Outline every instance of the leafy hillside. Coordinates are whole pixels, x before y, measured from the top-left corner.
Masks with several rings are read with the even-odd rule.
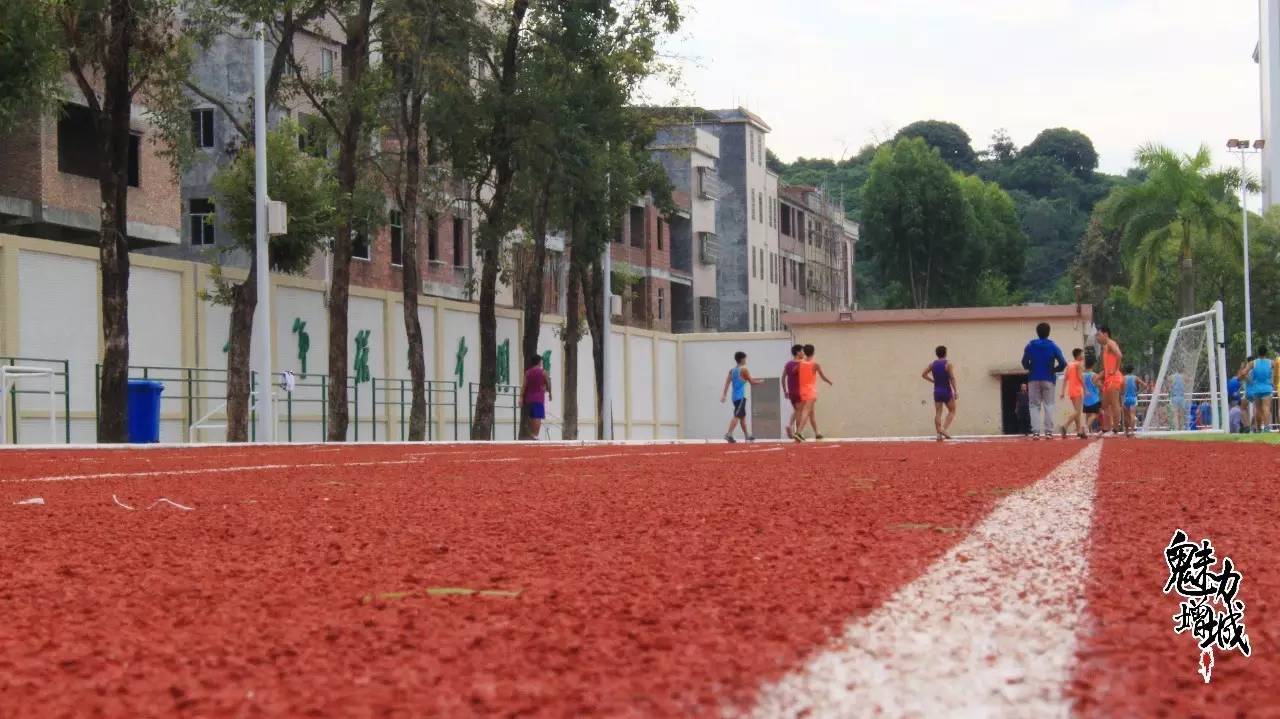
[[[891,141],[914,137],[922,138],[954,171],[977,176],[1002,188],[1012,198],[1019,225],[1027,237],[1025,266],[1008,289],[1011,297],[1030,301],[1051,299],[1060,280],[1069,270],[1095,204],[1116,187],[1129,183],[1129,179],[1096,172],[1098,157],[1090,139],[1082,133],[1064,128],[1046,129],[1024,147],[1018,148],[1005,131],[997,131],[986,148],[976,151],[966,131],[953,123],[931,120],[908,124]],[[862,220],[864,191],[878,147],[870,144],[842,162],[826,158],[800,158],[788,164],[771,155],[768,162],[786,183],[825,187],[832,195],[843,198],[846,210],[852,218]],[[878,275],[871,263],[862,263],[858,276],[869,296],[858,299],[866,305],[876,305],[886,301],[881,295],[888,281]]]

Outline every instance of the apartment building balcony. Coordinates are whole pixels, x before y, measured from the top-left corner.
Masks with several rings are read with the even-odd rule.
[[[474,271],[473,267],[454,265],[432,260],[427,262],[422,281],[422,292],[428,295],[466,301],[471,301],[475,293]]]

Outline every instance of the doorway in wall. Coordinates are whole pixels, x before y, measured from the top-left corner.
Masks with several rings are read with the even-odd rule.
[[[1002,432],[1006,435],[1013,435],[1026,434],[1030,432],[1029,414],[1018,412],[1018,396],[1022,385],[1026,383],[1026,374],[1021,374],[1001,375]]]

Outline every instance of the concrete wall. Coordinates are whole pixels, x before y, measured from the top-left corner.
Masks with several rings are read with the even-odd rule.
[[[90,443],[95,436],[96,367],[102,351],[96,248],[92,248],[0,234],[0,357],[20,357],[69,362],[71,440]],[[214,288],[206,265],[134,254],[130,291],[131,365],[148,365],[147,376],[166,384],[162,409],[162,440],[222,441],[225,431],[215,427],[188,432],[188,427],[223,403],[229,309],[201,296]],[[323,439],[322,380],[327,383],[328,324],[322,283],[308,278],[272,276],[273,367],[294,372],[299,385],[292,395],[280,394],[279,414],[292,413],[293,441]],[[352,287],[349,311],[348,355],[354,373],[355,334],[368,329],[371,382],[352,390],[349,439],[399,439],[408,414],[399,407],[402,377],[408,398],[407,346],[400,293]],[[681,437],[679,358],[684,341],[666,333],[616,326],[611,345],[615,435],[619,438]],[[430,410],[431,436],[437,440],[469,437],[470,385],[479,381],[479,337],[476,305],[420,296],[419,315],[424,335],[424,360],[438,406]],[[565,375],[559,316],[543,316],[539,347],[551,351],[552,399],[548,404],[548,436],[560,439]],[[579,346],[578,390],[579,436],[594,439],[596,419],[591,340],[584,336]],[[48,402],[44,396],[21,395],[19,438],[24,443],[47,442]],[[510,343],[510,383],[517,391],[522,378],[519,353],[519,311],[499,308],[496,341]],[[517,428],[510,397],[499,397],[495,438],[512,439]],[[310,343],[304,376],[295,321],[303,321]],[[57,442],[65,440],[63,401],[57,398]],[[460,342],[465,342],[460,386],[455,372]],[[215,412],[208,423],[224,423],[224,413]],[[231,282],[243,277],[234,269],[225,272]],[[279,439],[289,439],[282,420]],[[43,388],[38,381],[22,388]],[[255,363],[261,347],[252,348]],[[25,359],[17,364],[43,364]]]
[[[792,343],[791,336],[783,333],[734,333],[730,334],[705,334],[688,336],[682,344],[680,363],[684,384],[682,394],[685,437],[718,438],[724,434],[731,415],[731,405],[719,401],[727,374],[734,365],[733,354],[739,350],[748,353],[747,364],[754,378],[779,380]],[[780,424],[785,424],[789,415],[784,405]]]
[[[1014,320],[949,321],[932,324],[909,322],[841,325],[793,326],[798,342],[816,344],[817,358],[835,386],[820,384],[817,417],[822,431],[829,436],[916,436],[933,434],[932,388],[919,375],[934,358],[934,347],[945,344],[957,372],[958,411],[952,434],[998,434],[1002,433],[1001,375],[1023,373],[1020,363],[1024,345],[1035,336],[1034,327],[1043,318],[1023,318]],[[1080,329],[1062,318],[1044,318],[1054,326],[1054,337],[1068,357],[1072,347],[1081,346]],[[1066,402],[1057,405],[1057,423],[1066,418]]]

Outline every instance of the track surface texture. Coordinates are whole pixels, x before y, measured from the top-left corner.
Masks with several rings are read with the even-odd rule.
[[[1018,528],[1019,507],[1056,493],[1058,467],[1078,460],[1086,442],[1010,442],[595,446],[375,445],[5,452],[0,461],[0,716],[667,716],[768,713],[768,692],[849,639],[846,633],[899,612],[900,600],[953,575],[958,598],[971,592],[969,554],[994,550],[991,532]],[[1102,449],[1088,542],[1067,549],[1078,557],[1077,602],[1047,608],[1043,616],[1081,615],[1075,662],[1062,683],[1077,713],[1093,715],[1267,715],[1280,681],[1274,659],[1279,546],[1274,447],[1108,440]],[[1253,658],[1220,656],[1209,686],[1195,674],[1196,651],[1190,636],[1171,633],[1177,599],[1163,594],[1163,548],[1175,527],[1206,537],[1241,566]],[[1088,516],[1092,477],[1072,488],[1075,516]],[[987,714],[1018,714],[1016,703]],[[13,503],[37,496],[44,505]]]
[[[1161,441],[1109,442],[1102,461],[1089,556],[1092,574],[1085,589],[1091,620],[1081,636],[1076,677],[1072,687],[1079,716],[1139,716],[1280,717],[1280,487],[1280,449],[1266,445]],[[1169,575],[1163,552],[1176,528],[1184,530],[1194,542],[1211,538],[1217,559],[1230,555],[1243,578],[1238,598],[1246,604],[1244,619],[1252,650],[1251,656],[1217,650],[1209,685],[1198,674],[1199,648],[1189,632],[1175,636],[1172,623],[1182,598],[1160,593]]]

